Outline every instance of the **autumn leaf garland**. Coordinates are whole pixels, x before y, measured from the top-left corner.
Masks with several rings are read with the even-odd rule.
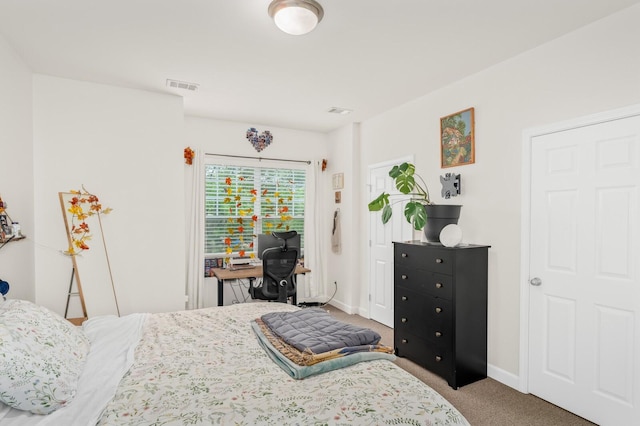
[[[195,156],[195,151],[189,147],[186,147],[184,150],[184,154],[185,164],[190,165],[194,164],[193,163],[193,160]]]
[[[75,195],[68,201],[69,205],[67,210],[71,217],[70,230],[71,244],[65,254],[71,255],[75,255],[85,250],[89,250],[88,242],[91,238],[91,231],[86,219],[92,216],[102,214],[107,214],[111,212],[111,208],[103,208],[97,196],[86,191],[84,188],[80,191],[74,190],[69,191]]]
[[[239,187],[234,191],[232,178],[228,176],[225,180],[226,189],[225,190],[226,196],[222,202],[226,204],[232,204],[229,208],[231,214],[237,209],[238,217],[228,219],[228,226],[227,231],[228,235],[224,240],[226,254],[231,255],[234,251],[238,252],[240,256],[246,256],[246,248],[253,249],[253,241],[246,243],[244,239],[245,226],[250,223],[253,229],[253,237],[256,233],[255,229],[258,219],[258,215],[254,214],[253,207],[258,197],[258,192],[255,188],[247,191],[250,196],[248,198],[250,205],[244,205],[243,199],[247,198],[243,192],[243,188]],[[274,204],[274,199],[278,206],[277,210],[279,222],[274,224],[273,221],[265,221],[264,226],[267,230],[278,229],[290,230],[290,226],[287,222],[291,221],[293,217],[287,213],[289,212],[289,206],[283,205],[285,201],[292,202],[293,196],[291,195],[284,197],[280,191],[275,191],[272,196],[269,196],[269,191],[265,189],[260,192],[261,200],[261,204],[266,205]],[[240,176],[236,179],[240,181],[245,181],[244,177]],[[272,218],[271,214],[265,214],[264,218]],[[250,257],[254,258],[255,254],[251,252]]]

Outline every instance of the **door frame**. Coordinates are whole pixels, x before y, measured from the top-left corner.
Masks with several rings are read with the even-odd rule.
[[[370,211],[367,226],[368,231],[367,234],[368,247],[367,254],[367,271],[368,283],[367,287],[368,301],[367,307],[369,320],[371,318],[371,305],[372,281],[370,275],[372,264],[372,254],[371,243],[372,239],[371,230],[371,221],[373,216]],[[383,167],[391,167],[394,165],[406,162],[414,163],[414,155],[412,154],[406,156],[394,159],[368,165],[367,183],[367,187],[371,196],[371,190],[372,186],[371,177],[372,170]],[[396,215],[390,219],[391,221],[385,226],[392,226],[392,222],[405,217],[399,217]]]
[[[565,121],[533,128],[525,129],[523,133],[521,163],[521,249],[520,272],[520,331],[519,354],[519,376],[518,391],[529,394],[529,338],[530,268],[531,242],[530,233],[531,219],[530,215],[531,205],[531,155],[533,138],[540,136],[627,118],[640,115],[640,104],[576,118]]]

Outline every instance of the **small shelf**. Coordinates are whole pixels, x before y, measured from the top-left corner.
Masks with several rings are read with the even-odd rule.
[[[0,248],[4,247],[8,243],[13,241],[17,241],[27,238],[21,232],[18,222],[14,221],[8,213],[6,209],[7,206],[0,196]]]
[[[24,235],[20,235],[16,237],[13,236],[3,239],[0,238],[0,244],[4,244],[9,242],[12,241],[16,241],[21,240],[26,238],[26,236]]]
[[[26,236],[24,235],[21,235],[17,236],[13,236],[8,238],[2,239],[0,237],[0,249],[6,245],[7,243],[22,240],[26,238]]]

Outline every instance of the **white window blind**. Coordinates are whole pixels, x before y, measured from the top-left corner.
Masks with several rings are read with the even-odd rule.
[[[296,230],[301,236],[302,250],[304,246],[304,209],[306,172],[302,169],[256,167],[215,164],[206,164],[205,169],[205,256],[252,255],[257,234],[267,234],[275,231]]]

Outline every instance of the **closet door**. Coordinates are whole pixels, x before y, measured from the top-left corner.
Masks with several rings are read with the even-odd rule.
[[[529,392],[601,425],[636,424],[640,416],[640,115],[533,137],[531,145],[531,185],[529,331]]]

